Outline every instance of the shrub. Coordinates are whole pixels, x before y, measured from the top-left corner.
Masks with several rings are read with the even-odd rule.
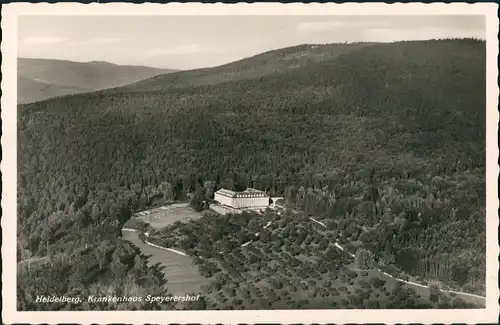
[[[360,288],[369,289],[371,288],[371,286],[367,281],[363,280],[358,280],[358,284],[362,287]]]
[[[375,265],[375,261],[373,253],[371,251],[361,248],[356,251],[356,259],[355,257],[356,265],[361,269],[372,269]]]
[[[347,270],[346,273],[346,274],[349,278],[353,279],[357,277],[357,272],[351,270]]]

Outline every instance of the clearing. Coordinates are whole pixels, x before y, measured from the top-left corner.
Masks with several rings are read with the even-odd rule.
[[[122,231],[122,235],[124,239],[132,243],[140,249],[142,254],[149,256],[148,260],[148,264],[153,265],[157,263],[164,267],[162,271],[167,282],[168,292],[174,295],[183,295],[187,293],[199,293],[202,291],[201,286],[208,283],[208,280],[200,275],[197,267],[193,265],[191,257],[181,255],[177,253],[149,245],[139,240],[137,232],[129,231]]]
[[[132,219],[136,218],[143,221],[147,223],[152,227],[156,229],[161,229],[174,223],[178,221],[187,221],[193,219],[197,219],[202,218],[203,214],[195,211],[188,203],[176,203],[169,205],[160,207],[145,211],[139,212],[134,215]]]

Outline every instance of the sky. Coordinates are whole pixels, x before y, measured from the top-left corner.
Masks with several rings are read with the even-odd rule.
[[[20,16],[18,22],[18,57],[60,59],[83,62],[90,61],[105,61],[117,64],[140,65],[183,70],[216,66],[271,50],[302,44],[318,44],[342,42],[388,42],[404,40],[420,40],[442,38],[461,38],[466,37],[485,38],[485,20],[482,16],[335,16],[328,16]]]

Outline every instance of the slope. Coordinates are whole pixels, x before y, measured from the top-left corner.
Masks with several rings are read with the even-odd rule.
[[[225,82],[262,77],[272,74],[295,69],[302,67],[314,62],[319,62],[331,60],[341,55],[346,54],[371,45],[371,43],[355,43],[353,44],[334,44],[312,45],[308,44],[275,50],[267,52],[248,58],[233,62],[217,67],[192,70],[168,75],[159,75],[127,86],[121,89],[129,91],[154,90],[164,90],[189,86],[212,85]]]
[[[38,59],[32,59],[20,58],[18,61],[18,103],[24,103],[31,102],[62,95],[86,92],[124,85],[157,75],[171,72],[175,70],[160,69],[138,66],[125,66],[117,65],[106,62],[85,62],[85,63],[60,60]]]

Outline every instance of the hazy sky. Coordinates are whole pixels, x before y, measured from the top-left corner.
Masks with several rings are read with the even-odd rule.
[[[188,69],[218,65],[274,49],[303,44],[363,41],[379,41],[416,40],[437,38],[466,37],[485,38],[485,19],[481,16],[23,16],[19,18],[18,41],[18,57],[65,59],[76,61],[106,61],[119,64],[143,65],[179,69]]]

